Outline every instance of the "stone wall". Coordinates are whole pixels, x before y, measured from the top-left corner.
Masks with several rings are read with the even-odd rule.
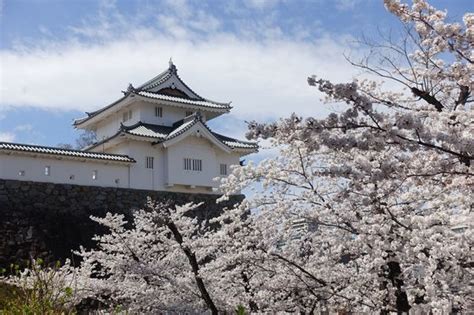
[[[233,205],[242,200],[243,196],[236,196],[224,204],[216,204],[217,195],[199,194],[192,194],[113,188],[32,182],[0,179],[0,267],[7,267],[12,263],[23,263],[31,257],[41,257],[47,261],[60,260],[72,257],[71,251],[76,249],[81,245],[89,248],[94,246],[92,235],[107,232],[104,228],[88,218],[92,215],[102,217],[108,212],[124,213],[129,219],[133,210],[141,208],[146,204],[147,196],[160,201],[167,201],[177,205],[192,202],[205,202],[201,207],[195,210],[195,215],[201,220],[215,216],[225,207]]]

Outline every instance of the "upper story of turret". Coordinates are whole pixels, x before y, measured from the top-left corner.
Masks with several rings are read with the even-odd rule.
[[[168,69],[136,88],[130,84],[122,97],[109,105],[91,113],[87,113],[87,117],[79,119],[74,122],[75,127],[96,132],[98,141],[113,136],[122,126],[130,126],[141,123],[164,126],[172,126],[177,122],[199,111],[204,122],[231,111],[230,103],[218,102],[203,98],[191,89],[178,75],[176,66],[170,61]]]

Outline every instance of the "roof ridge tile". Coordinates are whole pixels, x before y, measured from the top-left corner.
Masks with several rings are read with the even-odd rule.
[[[0,142],[0,151],[4,150],[9,151],[31,152],[34,153],[47,154],[78,157],[105,160],[109,160],[134,163],[136,161],[127,155],[116,154],[101,152],[95,152],[72,149],[62,149],[64,148],[45,146],[28,144],[5,142]]]

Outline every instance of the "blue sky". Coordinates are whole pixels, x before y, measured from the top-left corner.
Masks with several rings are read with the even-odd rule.
[[[364,33],[372,36],[377,27],[383,32],[400,29],[397,20],[384,9],[382,0],[294,0],[190,1],[180,0],[168,1],[14,0],[0,0],[0,141],[54,145],[61,143],[73,143],[78,134],[71,126],[72,120],[83,116],[83,112],[95,110],[116,100],[129,83],[138,85],[166,68],[170,57],[175,61],[180,75],[192,88],[205,97],[219,101],[232,101],[235,109],[231,113],[210,123],[216,131],[242,138],[245,131],[245,120],[257,119],[264,122],[288,115],[294,111],[306,115],[323,116],[332,108],[321,105],[320,96],[316,90],[307,86],[306,77],[313,74],[336,81],[347,81],[360,74],[345,62],[343,54],[359,57],[365,53],[354,41]],[[440,1],[430,2],[439,8],[447,9],[451,20],[460,20],[464,12],[473,9],[472,0]]]

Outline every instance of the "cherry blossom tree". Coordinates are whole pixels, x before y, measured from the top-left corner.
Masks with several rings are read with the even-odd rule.
[[[170,207],[165,204],[156,204],[150,200],[146,209],[133,213],[133,229],[128,225],[123,215],[108,213],[105,218],[94,218],[92,219],[108,228],[110,233],[94,238],[98,243],[98,249],[88,250],[83,248],[77,253],[83,260],[78,273],[86,279],[93,279],[87,283],[97,298],[108,304],[122,306],[131,312],[146,312],[200,310],[209,309],[213,314],[217,314],[217,308],[204,280],[199,271],[212,253],[212,247],[202,246],[202,239],[208,228],[188,214],[201,205],[187,204],[182,206]]]
[[[412,6],[386,0],[385,5],[389,11],[398,16],[409,32],[400,45],[381,46],[381,63],[374,65],[367,59],[353,64],[401,85],[399,90],[387,91],[379,81],[361,80],[346,84],[337,84],[312,76],[307,82],[326,95],[328,101],[342,102],[347,105],[343,112],[330,114],[326,119],[303,118],[296,115],[268,125],[251,122],[248,136],[252,139],[271,139],[272,145],[280,149],[280,157],[236,169],[233,175],[223,181],[223,190],[232,193],[258,181],[264,188],[247,206],[255,212],[252,224],[266,242],[262,241],[257,244],[270,261],[279,261],[287,269],[287,283],[299,283],[298,295],[284,300],[288,306],[292,300],[299,309],[312,310],[311,299],[319,307],[342,308],[355,311],[403,312],[441,310],[447,312],[465,310],[474,304],[471,292],[473,229],[457,235],[452,229],[454,218],[464,217],[467,223],[472,221],[474,138],[472,99],[474,69],[473,65],[474,13],[464,15],[463,24],[445,22],[446,13],[435,9],[423,0],[414,1]],[[291,241],[292,222],[302,219],[319,227]],[[283,239],[288,243],[280,248],[274,244]],[[382,54],[388,50],[403,58]],[[406,47],[416,47],[412,52]]]
[[[253,312],[307,312],[335,310],[389,313],[442,311],[447,312],[465,311],[474,304],[469,284],[472,278],[472,228],[458,234],[452,229],[454,219],[460,217],[472,220],[473,165],[474,154],[472,94],[474,14],[464,15],[463,24],[445,22],[446,14],[419,0],[409,6],[394,0],[385,0],[387,9],[400,18],[407,32],[400,44],[392,40],[387,44],[371,46],[380,49],[376,64],[371,57],[351,63],[401,86],[387,91],[379,80],[358,80],[345,84],[335,84],[314,76],[307,81],[325,95],[327,100],[346,104],[346,109],[322,119],[293,116],[271,124],[250,123],[249,139],[270,139],[272,145],[280,150],[279,157],[235,168],[233,174],[222,180],[223,198],[257,182],[262,185],[253,196],[209,222],[197,222],[185,214],[194,208],[190,205],[171,210],[161,206],[134,214],[134,229],[126,229],[123,217],[114,215],[94,220],[111,228],[111,234],[98,237],[100,249],[79,253],[84,258],[82,273],[95,280],[95,292],[135,311],[197,310],[228,311],[239,305]]]
[[[385,7],[400,19],[406,30],[406,37],[383,44],[371,44],[371,48],[380,48],[379,52],[359,61],[349,60],[356,66],[396,84],[389,89],[379,80],[357,80],[339,85],[314,76],[307,81],[326,96],[327,101],[346,104],[344,109],[323,119],[294,115],[274,123],[250,123],[248,137],[252,139],[267,139],[279,152],[278,156],[258,163],[235,167],[232,174],[222,179],[223,199],[248,187],[255,189],[254,193],[238,205],[207,221],[199,221],[190,214],[200,206],[190,204],[174,207],[150,203],[148,208],[134,213],[132,222],[126,222],[122,215],[112,214],[94,220],[109,228],[111,233],[96,237],[98,248],[91,250],[81,249],[78,253],[83,260],[79,268],[68,273],[76,275],[83,293],[113,305],[121,305],[132,312],[149,313],[172,311],[191,311],[230,312],[239,306],[251,312],[300,312],[345,311],[375,313],[465,312],[473,307],[472,284],[474,262],[472,258],[473,230],[468,228],[460,233],[453,229],[454,222],[462,217],[467,228],[473,221],[474,154],[473,67],[474,14],[466,13],[462,23],[446,23],[446,12],[437,10],[422,0],[415,0],[411,6],[396,0],[385,0]]]

